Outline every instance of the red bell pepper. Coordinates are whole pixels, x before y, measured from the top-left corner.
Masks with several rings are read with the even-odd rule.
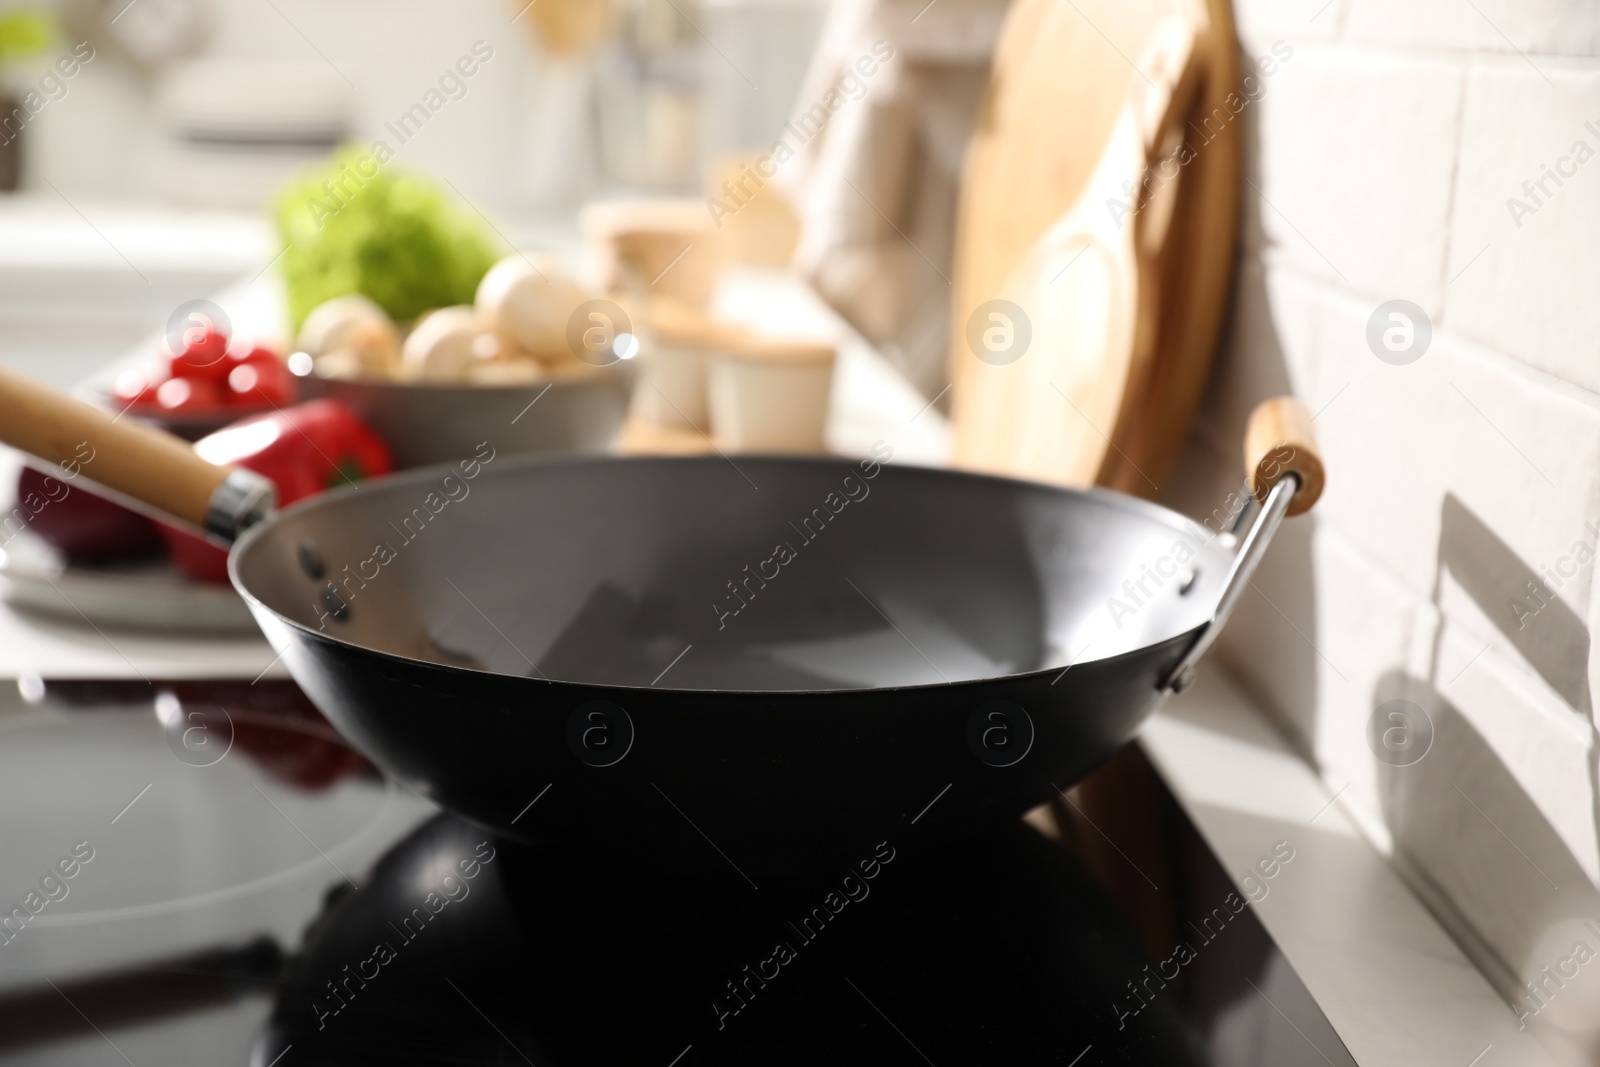
[[[293,406],[277,412],[243,419],[199,440],[193,447],[198,455],[214,463],[240,466],[267,476],[277,485],[279,506],[366,478],[386,474],[394,468],[387,444],[344,405],[325,398]],[[174,563],[193,578],[226,583],[226,551],[185,530],[161,523],[160,529]]]

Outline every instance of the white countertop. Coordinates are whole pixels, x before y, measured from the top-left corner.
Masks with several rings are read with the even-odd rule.
[[[1142,730],[1140,744],[1235,883],[1281,840],[1294,849],[1294,859],[1282,866],[1255,907],[1256,914],[1361,1067],[1535,1067],[1566,1063],[1527,1031],[1519,1031],[1515,1015],[1343,810],[1334,794],[1217,662],[1208,662],[1191,691],[1168,701]]]

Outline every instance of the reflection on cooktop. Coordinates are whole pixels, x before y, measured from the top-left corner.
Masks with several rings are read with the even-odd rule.
[[[521,1058],[542,1065],[641,1062],[696,1064],[923,1063],[1066,1063],[1097,1047],[1123,1061],[1174,1066],[1205,1063],[1197,1037],[1186,1029],[1176,1001],[1158,1002],[1122,1027],[1108,1007],[1145,962],[1136,940],[1110,902],[1060,850],[1020,822],[998,829],[993,836],[923,857],[866,845],[861,864],[816,892],[815,908],[802,897],[778,911],[727,908],[688,881],[649,881],[650,893],[580,855],[517,848],[443,815],[389,853],[368,885],[336,902],[315,926],[291,968],[257,1058],[265,1063],[290,1046],[295,1064],[391,1063],[401,1046],[412,1063],[491,1064]]]
[[[51,684],[30,703],[0,699],[0,762],[0,809],[26,815],[0,824],[1,900],[23,899],[44,872],[56,871],[69,889],[0,945],[0,1063],[181,1064],[613,1064],[1109,1064],[1211,1065],[1354,1064],[1246,905],[1171,978],[1170,961],[1146,952],[1132,919],[1071,854],[1021,822],[937,849],[922,848],[914,824],[896,841],[861,841],[848,868],[752,890],[704,867],[645,871],[603,847],[532,847],[499,839],[390,787],[335,738],[289,683],[77,684]],[[1172,863],[1185,885],[1175,915],[1201,923],[1234,889],[1186,822]],[[56,861],[87,840],[95,854],[67,879]]]

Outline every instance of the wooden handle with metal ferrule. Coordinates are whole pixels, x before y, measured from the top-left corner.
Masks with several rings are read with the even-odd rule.
[[[1260,402],[1249,418],[1244,444],[1246,480],[1257,500],[1264,502],[1273,486],[1287,474],[1297,475],[1300,485],[1289,505],[1287,514],[1293,516],[1309,510],[1319,498],[1325,485],[1325,475],[1310,412],[1294,397],[1277,397]]]
[[[250,496],[251,512],[262,512],[260,476],[235,468],[216,465],[198,456],[185,441],[126,417],[119,417],[0,366],[0,441],[112,490],[159,513],[227,539],[240,530],[228,531],[226,519],[219,521],[219,511],[240,511],[240,495]]]

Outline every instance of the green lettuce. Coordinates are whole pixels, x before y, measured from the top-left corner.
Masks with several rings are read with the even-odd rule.
[[[347,147],[322,168],[296,177],[279,192],[272,208],[280,239],[287,247],[279,266],[287,284],[289,313],[295,331],[314,307],[335,297],[361,292],[385,309],[396,322],[405,323],[434,308],[472,303],[479,281],[504,251],[472,209],[418,176],[397,171],[366,149]]]
[[[16,8],[0,14],[0,67],[9,64],[12,60],[38,54],[50,47],[55,37],[54,21],[47,11],[26,8]]]

